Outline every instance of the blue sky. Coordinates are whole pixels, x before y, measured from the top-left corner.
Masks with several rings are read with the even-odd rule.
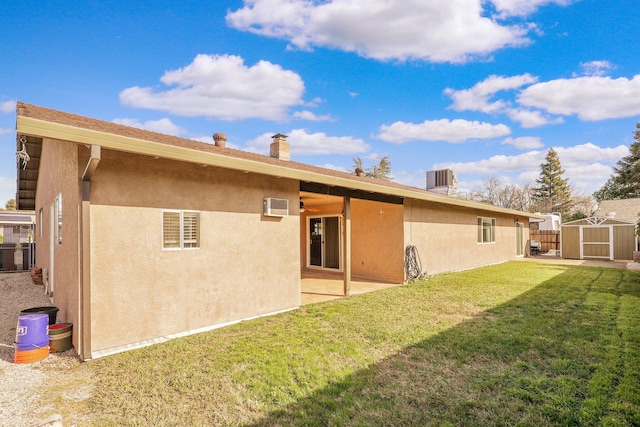
[[[293,160],[351,172],[356,155],[369,167],[382,156],[389,155],[395,181],[424,188],[426,171],[447,168],[456,170],[461,191],[470,191],[490,176],[507,183],[534,183],[549,147],[557,151],[569,182],[578,194],[590,194],[607,181],[617,160],[628,154],[636,122],[640,121],[640,4],[635,0],[598,1],[594,0],[310,0],[176,1],[42,1],[35,6],[30,2],[13,2],[0,16],[0,205],[15,197],[15,101],[19,101],[212,143],[212,133],[226,132],[230,147],[267,154],[271,134],[288,133]]]

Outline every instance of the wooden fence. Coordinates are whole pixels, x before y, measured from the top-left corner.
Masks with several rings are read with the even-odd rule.
[[[541,244],[540,253],[547,253],[551,250],[560,250],[560,230],[530,230],[530,237],[531,241],[539,241]]]

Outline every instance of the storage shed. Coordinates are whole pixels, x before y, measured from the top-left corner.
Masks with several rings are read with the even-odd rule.
[[[632,260],[634,250],[636,250],[636,223],[603,217],[591,217],[566,223],[561,226],[561,257],[568,259],[593,259],[616,260]]]

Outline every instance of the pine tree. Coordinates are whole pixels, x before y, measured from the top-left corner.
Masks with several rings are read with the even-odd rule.
[[[604,186],[593,194],[594,198],[599,201],[606,200],[636,198],[640,198],[640,122],[637,122],[634,134],[634,141],[630,147],[630,154],[617,162],[617,167],[614,167],[614,173],[604,185]]]
[[[371,177],[391,181],[391,163],[388,154],[379,160],[378,164],[373,166],[371,173]]]
[[[359,157],[353,158],[354,165],[354,169],[362,169],[364,172],[364,176],[371,178],[381,179],[384,180],[391,181],[391,163],[388,155],[381,158],[378,163],[370,168],[364,169],[362,159]]]
[[[532,198],[535,208],[543,212],[560,212],[563,218],[569,213],[572,204],[571,195],[571,189],[568,183],[568,179],[563,178],[564,171],[562,167],[556,151],[551,148],[548,152],[544,163],[541,164],[541,172],[539,177],[536,181],[537,186],[533,190]]]

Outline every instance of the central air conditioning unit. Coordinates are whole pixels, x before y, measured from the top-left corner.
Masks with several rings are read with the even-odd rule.
[[[263,215],[273,217],[283,217],[288,216],[289,210],[289,199],[269,198],[264,198],[263,203]]]
[[[441,170],[431,171],[427,172],[427,189],[430,189],[440,187],[457,187],[457,180],[454,171],[447,169]]]
[[[427,184],[426,189],[429,191],[444,195],[455,195],[457,192],[457,178],[455,173],[453,170],[446,169],[442,170],[431,171],[427,172]]]

